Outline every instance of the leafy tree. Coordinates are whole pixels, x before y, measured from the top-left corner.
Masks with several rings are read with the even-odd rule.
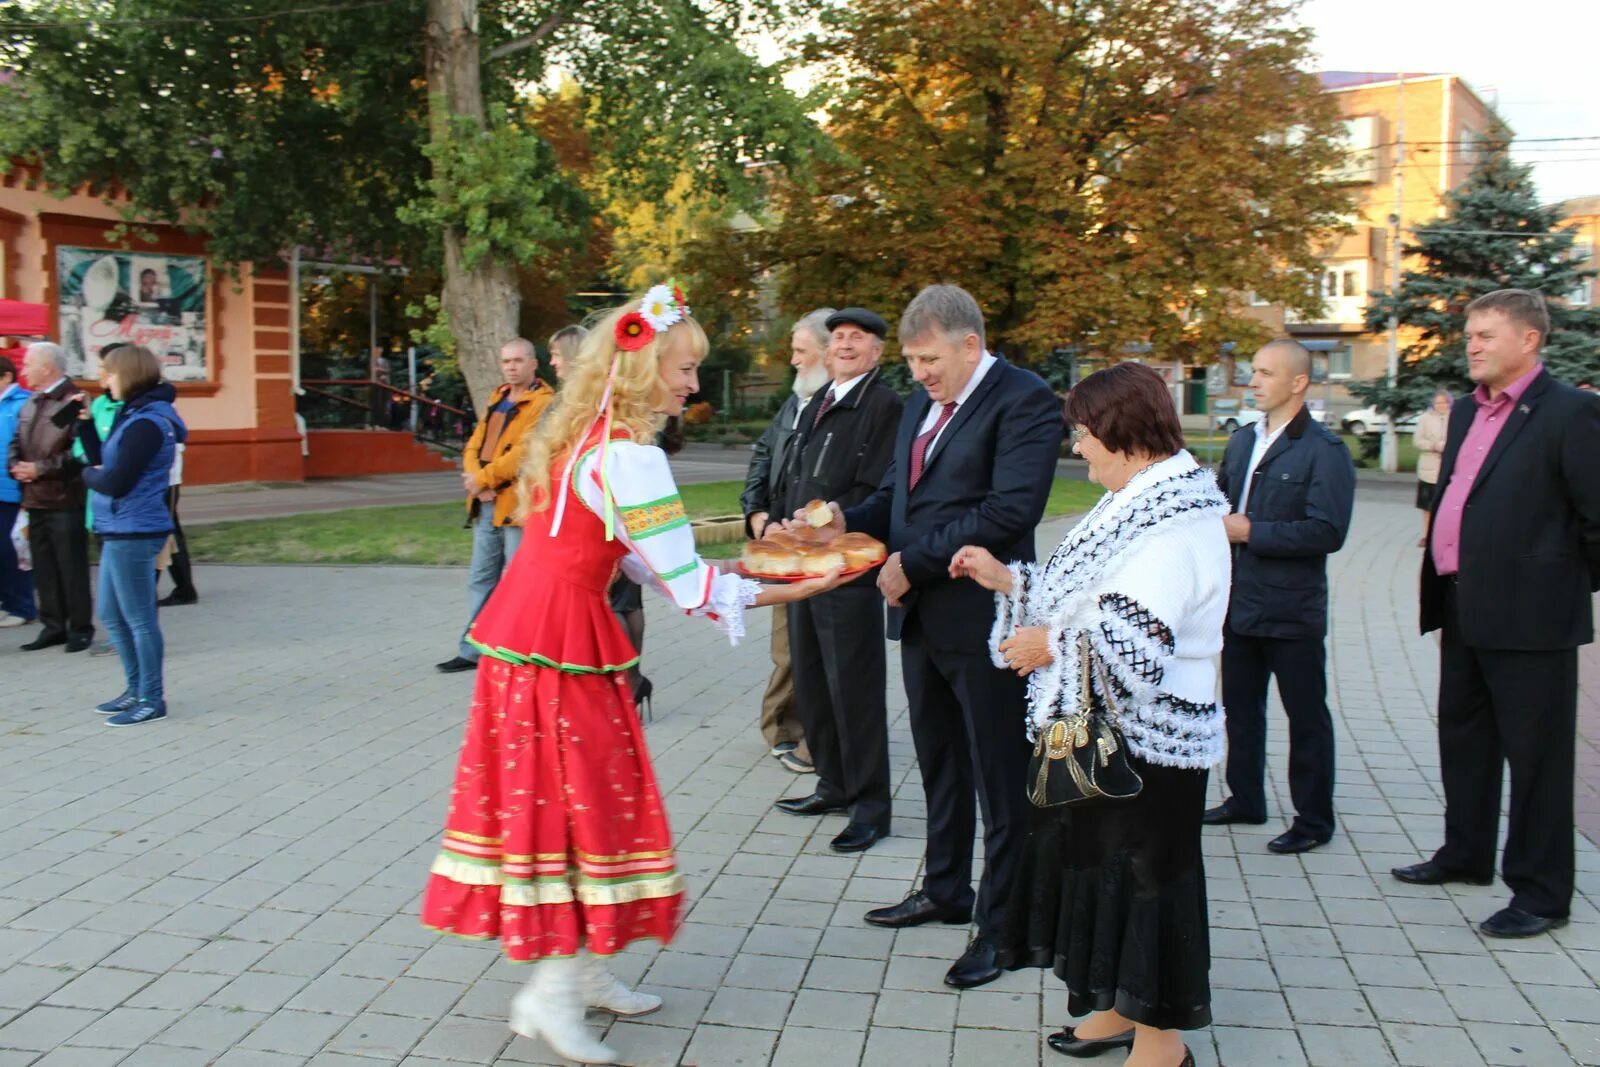
[[[944,280],[969,287],[985,309],[996,344],[1037,363],[1058,347],[1113,352],[1142,343],[1171,358],[1207,359],[1227,340],[1254,340],[1260,330],[1240,312],[1247,292],[1312,313],[1318,298],[1296,279],[1317,266],[1314,250],[1340,229],[1347,198],[1322,175],[1341,159],[1336,108],[1307,73],[1309,33],[1289,26],[1290,5],[1272,0],[939,0],[859,0],[827,10],[806,54],[831,73],[829,127],[848,159],[818,168],[819,189],[789,182],[778,193],[768,261],[784,265],[783,302],[788,308],[843,302],[873,305],[891,316],[925,283]]]
[[[1460,187],[1446,195],[1446,215],[1413,229],[1414,242],[1403,249],[1414,265],[1403,272],[1397,295],[1376,294],[1369,308],[1368,327],[1383,330],[1393,314],[1409,339],[1393,388],[1385,378],[1351,384],[1351,391],[1386,412],[1404,414],[1425,409],[1440,387],[1457,394],[1471,390],[1465,350],[1465,307],[1475,298],[1496,289],[1517,288],[1538,291],[1545,295],[1553,326],[1542,357],[1554,375],[1574,381],[1600,377],[1600,308],[1569,306],[1565,297],[1597,272],[1583,269],[1571,235],[1560,230],[1561,214],[1557,207],[1540,206],[1528,166],[1513,163],[1504,142],[1486,145],[1485,154]]]
[[[747,164],[758,159],[802,163],[824,144],[800,101],[782,86],[780,68],[758,62],[747,45],[764,29],[781,31],[792,12],[779,0],[356,0],[238,0],[224,9],[210,0],[40,0],[0,6],[0,66],[17,74],[0,87],[0,159],[19,158],[37,166],[50,187],[118,189],[130,219],[191,225],[210,234],[213,256],[226,262],[278,260],[295,243],[324,255],[401,256],[410,266],[441,271],[440,324],[430,338],[453,346],[474,395],[484,396],[495,380],[495,350],[518,327],[518,268],[540,265],[583,237],[592,208],[518,98],[563,71],[582,88],[594,150],[626,162],[627,182],[641,196],[662,195],[690,160],[699,187],[736,196],[748,192]]]

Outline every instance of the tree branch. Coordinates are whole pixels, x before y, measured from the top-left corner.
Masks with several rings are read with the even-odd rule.
[[[489,51],[488,60],[493,61],[518,53],[534,46],[547,38],[568,21],[572,14],[572,10],[563,7],[551,12],[531,33],[496,46]]]

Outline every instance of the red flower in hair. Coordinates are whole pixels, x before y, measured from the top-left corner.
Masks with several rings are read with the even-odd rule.
[[[625,351],[637,351],[655,339],[655,330],[641,314],[636,311],[625,314],[618,320],[615,330],[615,342],[617,347]]]

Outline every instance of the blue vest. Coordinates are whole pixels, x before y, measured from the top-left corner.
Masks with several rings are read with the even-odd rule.
[[[186,427],[171,404],[161,400],[151,400],[141,403],[136,400],[125,409],[102,449],[102,465],[107,468],[114,466],[121,441],[129,426],[140,420],[148,420],[161,430],[163,438],[160,449],[141,473],[134,487],[122,497],[111,498],[99,493],[93,495],[94,528],[101,536],[153,536],[169,534],[173,528],[165,498],[178,441],[186,437]]]
[[[17,430],[22,408],[33,393],[29,391],[16,384],[0,402],[0,502],[21,503],[21,486],[9,476],[7,465],[4,461],[6,451]],[[0,536],[10,537],[10,530],[2,530]]]

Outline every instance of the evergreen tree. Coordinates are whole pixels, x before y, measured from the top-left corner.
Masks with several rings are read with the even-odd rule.
[[[1397,380],[1392,389],[1384,378],[1352,384],[1351,392],[1386,412],[1403,414],[1425,409],[1436,389],[1445,388],[1458,395],[1474,387],[1468,376],[1465,345],[1466,306],[1477,297],[1497,289],[1512,288],[1540,291],[1546,298],[1553,329],[1544,346],[1543,360],[1554,376],[1573,382],[1600,376],[1600,308],[1569,306],[1566,297],[1597,272],[1582,269],[1571,235],[1557,229],[1563,219],[1558,208],[1540,205],[1528,166],[1513,163],[1503,142],[1486,145],[1485,155],[1462,186],[1446,195],[1447,215],[1416,228],[1406,254],[1421,260],[1414,269],[1404,271],[1397,297],[1377,293],[1369,309],[1368,328],[1383,331],[1392,312],[1415,336],[1403,349]]]

